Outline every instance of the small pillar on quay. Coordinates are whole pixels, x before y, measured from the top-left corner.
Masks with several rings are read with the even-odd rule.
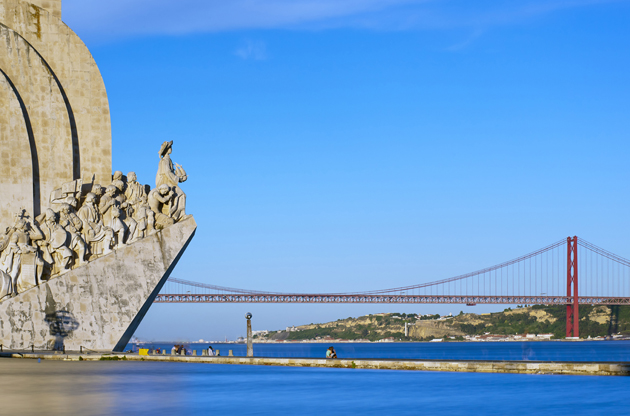
[[[252,331],[251,322],[252,315],[249,311],[246,315],[247,323],[247,357],[253,357]]]

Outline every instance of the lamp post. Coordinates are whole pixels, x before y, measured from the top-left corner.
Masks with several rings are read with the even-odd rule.
[[[252,315],[249,311],[245,316],[247,320],[247,357],[253,357],[252,331],[251,322]]]

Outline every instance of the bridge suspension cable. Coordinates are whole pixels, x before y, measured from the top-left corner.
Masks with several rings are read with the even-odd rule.
[[[567,333],[579,334],[578,304],[609,305],[630,305],[630,260],[608,251],[585,240],[573,237],[558,241],[530,253],[496,265],[453,277],[414,285],[359,292],[331,293],[308,293],[274,292],[240,289],[202,283],[170,277],[154,301],[173,303],[331,303],[426,303],[501,304],[546,304],[567,305]]]

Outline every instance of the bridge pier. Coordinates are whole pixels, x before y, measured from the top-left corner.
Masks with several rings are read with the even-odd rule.
[[[567,238],[567,298],[572,299],[572,303],[567,303],[566,326],[566,337],[579,337],[578,283],[578,240],[577,236]]]

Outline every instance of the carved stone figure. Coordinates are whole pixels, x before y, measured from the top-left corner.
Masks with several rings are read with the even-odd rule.
[[[109,185],[106,189],[105,193],[101,198],[99,205],[99,210],[102,216],[103,222],[105,226],[110,228],[113,231],[116,238],[116,246],[119,247],[124,245],[127,232],[127,227],[124,222],[120,218],[120,211],[116,197],[117,188],[113,185]]]
[[[48,262],[51,266],[58,263],[58,272],[65,272],[69,270],[69,266],[73,256],[72,250],[67,245],[69,236],[66,230],[57,223],[57,214],[50,208],[46,210],[44,221],[40,223],[40,227],[46,238],[39,242],[43,255],[44,260]],[[56,260],[53,256],[54,255],[61,259]]]
[[[100,202],[101,197],[103,196],[105,192],[105,188],[103,187],[98,184],[94,185],[91,192],[94,194],[95,198],[95,203],[98,205]]]
[[[185,209],[186,201],[186,194],[178,187],[179,183],[187,181],[187,175],[183,168],[176,163],[174,168],[170,155],[172,152],[172,141],[165,141],[162,145],[159,154],[161,159],[158,166],[158,171],[156,177],[156,189],[164,184],[168,186],[174,194],[168,208],[164,207],[165,212],[161,213],[168,215],[176,222],[186,217]]]
[[[77,254],[78,264],[82,264],[85,260],[85,257],[87,253],[87,247],[81,233],[83,222],[74,211],[74,206],[70,204],[64,203],[61,207],[59,214],[59,225],[67,231],[70,237],[67,245]]]
[[[85,242],[90,244],[91,253],[96,256],[108,254],[112,251],[111,246],[113,238],[113,230],[103,224],[100,212],[96,205],[96,195],[90,192],[86,196],[84,204],[78,211],[78,215],[83,223],[82,230]]]
[[[172,141],[163,143],[159,153],[161,158],[156,179],[157,187],[151,191],[150,186],[139,184],[136,172],[129,172],[126,178],[121,171],[114,171],[112,184],[104,188],[92,180],[84,184],[82,179],[68,181],[52,191],[49,202],[54,209],[48,208],[33,221],[25,209],[20,209],[13,226],[0,233],[0,301],[4,297],[17,294],[61,273],[67,272],[75,267],[156,232],[188,217],[185,213],[186,196],[177,184],[187,180],[187,174],[181,166],[171,161]]]
[[[3,252],[0,268],[11,276],[13,293],[16,295],[21,292],[37,285],[42,275],[44,262],[38,254],[37,248],[32,245],[32,242],[44,239],[44,234],[37,226],[26,219],[30,217],[23,212],[17,215],[16,223],[11,233],[8,246]]]
[[[137,239],[136,235],[137,221],[133,218],[134,210],[133,206],[128,202],[125,193],[125,183],[121,180],[115,180],[112,184],[116,187],[117,191],[115,195],[117,206],[120,210],[120,218],[124,223],[128,231],[127,236],[126,243],[130,243]]]
[[[148,204],[148,197],[144,194],[140,199],[140,203],[137,205],[136,216],[138,226],[137,230],[138,238],[143,238],[154,231],[155,215]]]
[[[131,204],[135,211],[137,212],[137,208],[141,201],[142,197],[147,195],[145,191],[144,186],[137,181],[137,176],[135,172],[129,172],[127,175],[127,182],[125,191],[125,195],[128,203]]]
[[[148,203],[151,209],[155,214],[155,220],[156,228],[162,228],[175,223],[174,219],[169,216],[164,214],[163,210],[166,205],[166,208],[175,196],[175,192],[171,191],[168,185],[163,184],[149,192],[148,199]]]
[[[105,193],[100,197],[99,206],[99,210],[102,217],[103,224],[111,228],[112,214],[112,210],[111,208],[115,206],[116,202],[115,196],[116,188],[114,185],[110,185],[105,189]]]

